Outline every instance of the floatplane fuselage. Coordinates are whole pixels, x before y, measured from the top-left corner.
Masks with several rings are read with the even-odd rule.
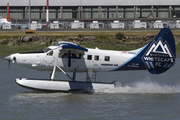
[[[125,70],[145,70],[147,69],[150,73],[155,74],[163,73],[175,64],[176,55],[174,37],[170,29],[164,27],[155,38],[154,40],[145,46],[136,50],[128,51],[121,51],[101,50],[97,48],[96,49],[84,48],[76,44],[69,42],[61,41],[57,42],[57,46],[50,46],[43,51],[34,52],[20,53],[16,53],[9,56],[5,57],[6,60],[12,61],[12,63],[42,71],[53,71],[53,75],[57,66],[61,72],[65,73],[68,72],[74,72],[75,75],[77,71],[78,72],[86,72],[91,71],[90,73],[92,76],[92,72],[118,71]],[[75,81],[75,76],[69,78],[73,81],[66,84],[68,85],[64,85],[65,81],[61,85],[56,88],[61,87],[60,91],[72,90],[77,89],[84,89],[90,87],[93,89],[97,87],[94,86],[98,86],[97,88],[104,86],[108,85],[109,86],[110,84],[91,83],[92,81],[91,79],[83,83]],[[37,88],[37,86],[29,86],[38,81],[25,79],[23,80],[18,79],[18,83],[16,79],[16,82],[20,85],[31,89],[46,90],[52,90],[51,88],[47,88],[47,85],[43,86],[42,88]],[[39,81],[46,85],[47,81]],[[51,81],[54,77],[52,74]],[[55,87],[53,84],[52,88]],[[66,86],[65,89],[62,88]],[[55,91],[59,91],[58,89]],[[88,86],[84,87],[81,86]],[[89,85],[86,84],[91,84]]]
[[[52,71],[54,65],[57,65],[67,72],[73,72],[75,67],[77,72],[86,72],[88,68],[92,69],[95,72],[99,72],[112,71],[116,69],[119,66],[123,64],[132,57],[138,52],[138,50],[126,52],[122,51],[121,51],[99,50],[98,48],[94,49],[89,49],[89,47],[87,52],[75,50],[71,49],[70,58],[69,57],[69,51],[63,51],[61,47],[62,46],[50,46],[44,51],[42,51],[34,53],[18,53],[10,55],[9,58],[12,62],[13,63],[23,66],[43,71]],[[62,42],[61,43],[65,44],[68,42]]]

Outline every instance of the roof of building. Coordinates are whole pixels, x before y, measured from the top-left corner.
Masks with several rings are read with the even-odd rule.
[[[180,0],[49,0],[49,6],[151,6],[149,5],[158,6],[156,5],[161,6],[180,5]],[[29,0],[1,0],[0,2],[0,6],[7,6],[8,1],[10,5],[11,6],[29,6]],[[46,6],[46,0],[31,0],[31,6]]]

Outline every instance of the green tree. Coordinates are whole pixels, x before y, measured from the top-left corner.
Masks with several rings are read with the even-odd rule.
[[[115,34],[116,38],[120,40],[122,40],[123,36],[124,38],[124,33],[119,32]]]

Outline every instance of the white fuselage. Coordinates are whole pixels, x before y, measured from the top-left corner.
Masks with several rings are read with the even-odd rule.
[[[94,72],[97,72],[110,71],[116,68],[124,63],[136,54],[138,50],[129,52],[115,51],[106,50],[92,49],[88,49],[88,52],[76,51],[71,51],[71,54],[75,54],[77,55],[76,57],[72,57],[71,60],[70,66],[68,65],[69,60],[68,57],[62,57],[68,52],[66,51],[61,50],[62,48],[58,46],[50,46],[51,50],[47,52],[41,53],[18,53],[10,55],[10,59],[12,60],[12,63],[14,63],[27,67],[39,70],[47,70],[51,71],[53,69],[54,65],[57,65],[61,67],[64,71],[69,72],[73,72],[75,67],[77,72],[86,72],[88,68],[93,69]]]

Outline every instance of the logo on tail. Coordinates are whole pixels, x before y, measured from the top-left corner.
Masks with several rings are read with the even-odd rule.
[[[167,42],[165,41],[164,43],[161,37],[158,37],[160,38],[156,41],[154,40],[151,44],[148,49],[143,56],[142,59],[144,63],[148,69],[149,70],[151,70],[159,68],[170,68],[173,64],[175,60],[175,57],[174,57],[170,48]]]

